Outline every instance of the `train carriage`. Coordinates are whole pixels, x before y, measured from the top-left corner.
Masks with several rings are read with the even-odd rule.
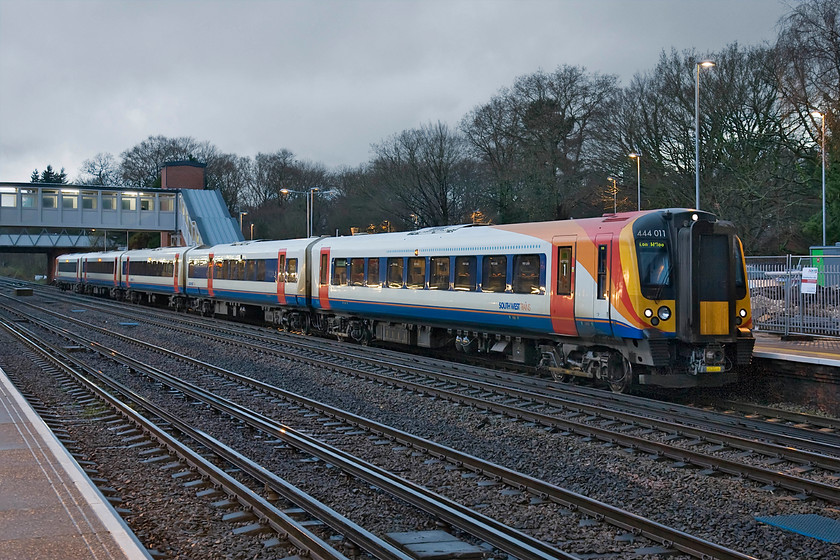
[[[74,253],[59,256],[56,258],[54,270],[54,278],[55,282],[62,290],[73,289],[81,285],[80,280],[81,269],[80,264],[80,260],[81,254]]]
[[[637,383],[672,387],[722,384],[733,381],[738,367],[749,363],[753,343],[749,299],[744,273],[743,253],[733,225],[704,212],[677,209],[616,214],[590,219],[494,226],[459,226],[431,228],[415,232],[323,240],[317,247],[317,263],[311,277],[315,322],[322,331],[364,342],[374,339],[426,347],[452,346],[461,351],[495,353],[517,362],[534,363],[557,377],[574,375],[599,379],[622,391]]]
[[[306,279],[308,269],[307,248],[317,241],[313,238],[281,241],[248,241],[191,250],[188,257],[187,268],[186,294],[191,298],[193,307],[199,308],[206,314],[220,314],[247,317],[260,317],[277,324],[283,324],[291,328],[304,328],[308,322],[308,311],[301,315],[299,309],[308,309],[309,301]]]
[[[335,317],[332,325],[322,325],[337,334],[363,341],[374,338],[394,342],[407,342],[430,347],[444,345],[449,338],[456,338],[459,346],[474,350],[479,340],[471,339],[470,331],[477,329],[502,334],[512,330],[534,334],[550,330],[549,305],[546,287],[549,243],[515,232],[494,231],[493,237],[487,236],[487,227],[451,226],[401,233],[326,239],[318,245],[319,257],[311,278],[314,287],[313,307],[320,311],[321,323]],[[455,328],[453,336],[444,331]]]
[[[122,254],[120,261],[122,280],[120,287],[122,291],[120,295],[135,303],[142,301],[156,302],[161,301],[173,301],[182,296],[184,291],[183,282],[185,277],[184,266],[185,254],[190,249],[182,247],[163,247],[159,248],[128,251]]]

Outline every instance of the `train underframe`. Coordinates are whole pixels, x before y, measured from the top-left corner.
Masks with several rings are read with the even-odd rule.
[[[458,353],[489,356],[536,368],[538,374],[560,380],[581,379],[604,385],[617,392],[628,392],[640,384],[668,388],[715,387],[737,382],[739,369],[750,364],[754,340],[748,330],[740,329],[736,341],[724,343],[713,341],[700,344],[687,344],[674,339],[587,339],[571,338],[559,340],[513,335],[469,328],[453,328],[319,312],[313,312],[307,308],[278,307],[251,305],[214,299],[188,297],[181,294],[163,295],[103,286],[75,284],[61,287],[85,294],[108,296],[114,299],[139,303],[163,304],[180,311],[190,310],[205,316],[221,316],[244,321],[264,321],[290,331],[324,335],[361,344],[375,341],[428,349],[453,349]]]

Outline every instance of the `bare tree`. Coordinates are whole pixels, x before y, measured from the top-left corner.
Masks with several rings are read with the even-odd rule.
[[[97,155],[84,161],[81,168],[81,174],[76,181],[80,184],[86,185],[107,186],[117,186],[121,184],[121,179],[119,165],[113,155],[109,153],[98,153]]]
[[[218,155],[218,150],[208,142],[199,142],[190,137],[172,138],[161,136],[151,136],[139,144],[121,154],[122,160],[120,167],[123,185],[141,188],[151,188],[160,186],[160,172],[165,163],[171,161],[195,161],[208,164]]]
[[[420,226],[443,225],[462,222],[475,208],[478,196],[477,185],[474,179],[474,166],[470,160],[464,136],[452,131],[445,123],[426,124],[418,129],[406,130],[373,147],[376,156],[372,164],[372,170],[379,184],[387,188],[390,195],[399,201],[403,219]]]
[[[206,172],[207,188],[219,190],[226,204],[231,215],[236,215],[245,204],[248,190],[253,181],[252,173],[253,169],[252,161],[247,157],[241,157],[234,154],[220,154],[207,164]]]
[[[538,72],[518,78],[511,88],[503,90],[487,104],[474,109],[462,122],[461,126],[475,151],[491,169],[496,185],[496,195],[502,220],[523,217],[516,210],[524,210],[528,219],[554,219],[568,217],[575,207],[598,199],[592,181],[592,145],[607,102],[617,91],[616,76],[587,73],[582,67],[562,66],[552,73]]]
[[[825,148],[826,166],[826,194],[825,198],[827,239],[829,243],[840,239],[840,171],[836,154],[840,151],[840,136],[834,134],[840,122],[840,4],[835,0],[810,0],[798,4],[791,13],[780,21],[780,32],[775,49],[778,87],[793,116],[810,138],[812,148],[809,160],[818,164],[813,167],[812,183],[820,184],[822,155],[819,150]],[[813,237],[820,238],[822,228],[821,211],[817,210],[805,228]],[[826,131],[825,146],[822,146],[822,130]],[[815,116],[815,112],[821,113],[822,117]]]
[[[285,148],[274,153],[269,154],[263,153],[258,153],[253,161],[252,181],[247,198],[250,206],[262,206],[273,199],[282,205],[284,200],[280,195],[280,189],[289,188],[286,184],[290,179],[292,169],[296,161],[293,153]]]

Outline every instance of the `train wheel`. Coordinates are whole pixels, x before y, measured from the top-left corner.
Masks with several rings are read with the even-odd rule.
[[[624,358],[620,353],[612,352],[609,358],[605,373],[605,379],[613,392],[620,393],[629,393],[633,383],[633,376],[632,367],[629,361]]]

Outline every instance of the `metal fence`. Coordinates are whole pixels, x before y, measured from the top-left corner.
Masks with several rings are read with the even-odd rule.
[[[756,330],[786,335],[803,334],[840,337],[840,256],[796,256],[788,255],[776,257],[746,257],[747,273],[750,290],[754,326]]]

